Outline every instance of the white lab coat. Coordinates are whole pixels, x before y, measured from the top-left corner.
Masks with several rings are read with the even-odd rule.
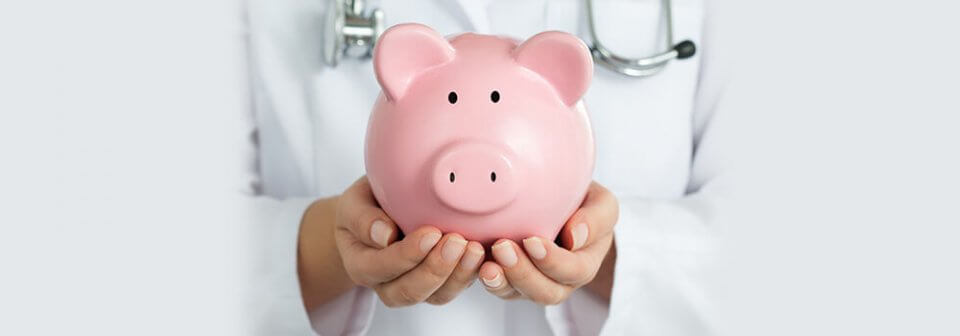
[[[592,85],[584,98],[595,130],[597,154],[595,180],[606,186],[619,197],[621,213],[615,229],[617,259],[612,300],[608,306],[581,289],[562,305],[545,307],[524,301],[504,301],[485,292],[481,285],[473,286],[444,307],[424,304],[394,309],[383,306],[370,289],[356,288],[314,312],[305,312],[300,295],[296,267],[297,232],[304,209],[316,198],[338,194],[364,173],[362,150],[367,117],[379,90],[370,61],[347,59],[334,69],[322,63],[322,31],[326,0],[251,0],[248,5],[250,68],[255,112],[250,127],[250,191],[252,236],[259,246],[246,319],[258,334],[385,335],[703,335],[710,330],[703,279],[711,246],[709,219],[714,197],[712,187],[720,172],[721,146],[712,141],[718,128],[713,127],[725,70],[715,64],[712,27],[701,0],[674,0],[675,39],[692,39],[700,48],[693,59],[672,62],[661,74],[645,79],[628,78],[597,66]],[[562,30],[585,37],[587,32],[582,1],[381,1],[388,23],[421,22],[446,35],[466,31],[507,35],[523,39],[543,30]],[[596,6],[599,33],[606,47],[627,56],[643,56],[662,48],[663,29],[659,1],[597,1]]]

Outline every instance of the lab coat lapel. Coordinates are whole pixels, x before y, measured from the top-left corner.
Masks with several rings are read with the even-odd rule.
[[[487,34],[491,33],[490,21],[488,15],[487,9],[490,3],[490,0],[457,0],[455,1],[439,1],[442,2],[448,2],[452,8],[458,15],[462,15],[467,22],[470,30],[477,33]]]

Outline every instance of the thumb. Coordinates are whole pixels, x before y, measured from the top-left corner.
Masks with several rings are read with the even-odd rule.
[[[384,248],[397,239],[400,232],[396,224],[378,205],[366,177],[362,177],[344,192],[337,202],[341,202],[338,207],[338,225],[350,231],[363,244],[376,248]]]
[[[589,245],[594,241],[611,233],[619,215],[619,205],[615,196],[609,190],[594,181],[590,186],[584,201],[580,208],[568,219],[560,233],[560,244],[569,250],[574,251]]]

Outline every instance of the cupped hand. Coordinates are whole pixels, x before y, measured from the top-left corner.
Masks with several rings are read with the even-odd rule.
[[[613,240],[613,228],[618,219],[619,207],[616,197],[604,187],[595,182],[590,186],[582,206],[568,219],[560,233],[561,246],[556,244],[554,240],[541,237],[529,237],[522,241],[522,248],[515,242],[505,239],[498,240],[491,249],[494,260],[485,262],[480,268],[480,276],[487,290],[496,296],[506,299],[527,299],[545,305],[559,304],[568,298],[573,291],[591,282],[597,274],[610,252]]]
[[[377,204],[367,178],[363,176],[342,194],[337,203],[334,236],[346,273],[355,284],[371,288],[376,291],[383,303],[389,307],[407,306],[422,302],[441,304],[449,302],[476,279],[479,267],[484,255],[483,247],[477,242],[469,242],[458,234],[443,234],[435,227],[421,227],[398,240],[400,232],[397,226]]]

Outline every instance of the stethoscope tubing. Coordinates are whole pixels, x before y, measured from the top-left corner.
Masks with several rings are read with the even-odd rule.
[[[651,56],[640,58],[628,58],[620,56],[608,49],[601,43],[596,31],[593,6],[593,0],[585,0],[589,35],[591,40],[589,46],[593,58],[596,63],[612,71],[631,77],[648,77],[658,73],[672,60],[690,58],[695,52],[695,46],[692,41],[687,40],[674,45],[673,34],[673,25],[672,4],[671,0],[662,0],[666,22],[666,45],[670,46],[668,50]]]

